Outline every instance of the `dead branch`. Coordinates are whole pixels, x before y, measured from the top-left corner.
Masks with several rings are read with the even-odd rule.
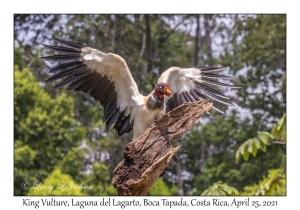
[[[126,145],[124,153],[124,158],[115,169],[112,183],[117,190],[117,195],[131,195],[135,196],[140,195],[146,195],[156,181],[168,165],[174,155],[180,147],[172,148],[167,148],[171,141],[181,136],[194,126],[198,122],[201,115],[211,109],[212,103],[206,100],[201,100],[201,101],[186,103],[176,108],[163,116],[161,120],[157,121],[150,125],[143,135]]]
[[[275,140],[271,142],[274,144],[280,144],[285,145],[287,143],[280,141],[275,141]]]

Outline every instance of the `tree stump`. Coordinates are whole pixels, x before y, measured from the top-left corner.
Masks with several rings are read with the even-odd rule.
[[[200,116],[210,110],[213,104],[206,100],[199,101],[186,103],[178,107],[166,114],[158,121],[156,121],[149,126],[143,135],[126,145],[124,153],[124,158],[115,169],[113,175],[112,183],[117,190],[117,195],[130,195],[134,196],[141,195],[146,195],[156,181],[168,165],[174,155],[180,147],[172,148],[167,148],[171,141],[180,137],[196,124],[199,120]]]

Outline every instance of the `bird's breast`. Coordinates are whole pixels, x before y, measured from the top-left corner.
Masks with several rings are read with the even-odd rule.
[[[164,108],[160,110],[159,109],[151,110],[153,109],[148,109],[146,105],[144,105],[140,107],[139,114],[136,114],[134,118],[134,123],[133,132],[134,136],[133,139],[135,139],[144,133],[150,124],[151,125],[155,120],[159,120],[165,113],[165,106]]]

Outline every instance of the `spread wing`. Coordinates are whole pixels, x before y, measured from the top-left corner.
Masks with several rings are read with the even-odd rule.
[[[68,85],[67,90],[83,91],[95,99],[99,101],[104,108],[104,121],[106,124],[107,131],[111,125],[115,123],[114,128],[120,136],[131,131],[134,123],[131,114],[132,110],[135,106],[144,104],[144,100],[139,92],[136,84],[132,77],[127,65],[123,58],[115,54],[102,52],[95,49],[78,44],[54,38],[54,40],[66,46],[55,46],[43,45],[47,48],[64,54],[40,57],[42,59],[48,61],[59,61],[63,63],[53,68],[51,68],[49,73],[56,73],[45,82],[52,82],[61,79],[59,83],[54,86],[54,88],[59,88]]]
[[[172,93],[169,97],[165,97],[166,107],[166,111],[168,112],[186,102],[192,102],[203,99],[212,99],[213,104],[212,108],[221,113],[224,113],[217,107],[215,102],[228,105],[233,107],[233,104],[229,102],[229,98],[220,92],[209,86],[225,87],[232,88],[240,88],[229,84],[222,83],[215,80],[218,79],[231,79],[231,77],[223,75],[216,74],[214,73],[220,71],[224,68],[217,67],[199,68],[192,68],[182,69],[178,67],[172,67],[163,73],[158,80],[158,82],[163,82],[169,85],[169,87]]]

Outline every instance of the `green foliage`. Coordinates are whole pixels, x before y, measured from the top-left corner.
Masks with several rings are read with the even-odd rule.
[[[223,183],[220,181],[219,181],[215,183],[207,189],[200,195],[205,196],[234,196],[239,195],[239,194],[238,190],[233,187],[229,186],[225,183]]]
[[[80,185],[76,184],[70,175],[66,174],[62,174],[60,170],[59,169],[55,169],[51,174],[50,176],[46,178],[43,182],[38,182],[32,183],[32,187],[30,188],[28,194],[26,195],[33,196],[40,196],[51,195],[51,196],[55,195],[59,196],[66,195],[84,195],[83,191],[86,189],[80,190]]]
[[[271,132],[272,136],[273,135],[276,140],[282,140],[284,144],[285,142],[286,144],[286,114],[283,115],[283,116],[277,123],[273,128]]]
[[[71,175],[76,181],[81,179],[82,163],[83,158],[84,160],[84,154],[83,150],[77,147],[72,147],[67,153],[61,160],[58,164],[60,169],[62,173]]]
[[[259,183],[251,186],[246,186],[244,189],[243,195],[286,195],[286,178],[285,176],[286,172],[285,157],[284,155],[281,167],[278,169],[273,169],[268,171],[268,176],[259,181]],[[286,113],[276,124],[273,128],[271,134],[266,132],[261,132],[257,138],[251,139],[246,141],[238,150],[236,154],[236,162],[240,159],[241,155],[244,155],[244,159],[247,161],[248,157],[245,158],[245,150],[247,149],[248,152],[253,154],[254,158],[256,154],[253,149],[254,148],[261,148],[261,145],[264,144],[264,152],[266,152],[265,145],[270,145],[271,139],[282,139],[285,144],[286,142]],[[252,151],[248,148],[252,147]]]
[[[116,195],[116,190],[111,183],[110,184],[111,180],[109,173],[108,167],[104,164],[100,162],[98,162],[93,164],[93,167],[89,174],[86,175],[82,180],[85,184],[93,186],[93,188],[92,189],[88,189],[87,192],[90,195]]]
[[[19,70],[17,66],[15,67],[14,100],[14,117],[15,153],[15,195],[23,195],[27,190],[21,187],[24,181],[30,181],[43,180],[65,156],[70,149],[75,148],[81,143],[85,135],[85,129],[75,122],[73,111],[73,100],[64,94],[54,99],[49,96],[38,83],[32,74],[28,69]]]
[[[256,158],[257,150],[260,149],[264,152],[266,152],[266,146],[270,145],[271,141],[275,139],[282,139],[285,144],[286,142],[286,114],[283,115],[283,116],[276,124],[272,129],[271,133],[265,132],[260,132],[257,137],[248,140],[243,143],[239,148],[236,153],[236,162],[237,164],[242,156],[246,162],[249,158],[249,154],[252,154]]]
[[[252,186],[247,186],[245,187],[243,192],[241,192],[241,195],[249,196],[253,195],[257,196],[259,195],[263,196],[267,195],[271,196],[280,195],[286,195],[286,184],[285,169],[273,169],[268,171],[268,176],[259,181],[258,184],[250,185]]]
[[[86,131],[79,123],[75,121],[73,109],[73,100],[64,93],[53,99],[45,92],[28,69],[19,70],[16,66],[15,71],[15,150],[15,194],[20,195],[25,194],[27,190],[21,185],[28,180],[31,183],[40,182],[46,185],[53,184],[55,187],[58,181],[69,183],[73,182],[93,186],[91,189],[85,189],[84,194],[95,195],[115,195],[116,191],[110,183],[110,177],[108,169],[103,163],[94,163],[89,174],[82,175],[82,167],[85,151],[79,147],[85,137]],[[31,189],[28,195],[82,195],[80,191],[72,190],[64,192],[58,189],[52,191]],[[53,171],[54,167],[58,169]]]
[[[14,162],[16,167],[21,167],[25,161],[26,165],[25,166],[27,169],[32,167],[33,165],[34,167],[34,161],[37,152],[31,149],[28,145],[24,145],[24,146],[19,147],[15,149],[15,153]]]
[[[233,115],[229,117],[225,116],[223,118],[219,117],[201,127],[201,130],[196,127],[191,130],[180,143],[183,145],[182,152],[188,156],[184,159],[185,163],[184,167],[194,176],[190,181],[186,181],[187,188],[193,189],[191,195],[198,195],[214,183],[220,180],[229,184],[233,187],[240,191],[247,185],[250,183],[258,182],[264,174],[266,175],[268,169],[279,167],[282,153],[281,148],[270,146],[268,156],[264,156],[264,153],[257,152],[256,157],[259,159],[251,159],[249,163],[234,164],[235,156],[240,144],[244,143],[244,140],[250,137],[253,132],[252,129],[245,130],[239,126],[240,122]]]
[[[148,193],[148,195],[153,196],[173,196],[177,194],[177,189],[175,185],[173,185],[170,187],[167,186],[162,179],[159,178]]]
[[[242,156],[246,162],[247,161],[249,157],[249,154],[252,154],[254,158],[255,157],[256,157],[257,152],[259,149],[263,151],[264,152],[266,152],[266,146],[271,144],[270,143],[271,139],[273,139],[273,136],[270,134],[266,132],[260,132],[257,137],[250,139],[244,142],[239,148],[236,153],[236,162],[237,164]]]

